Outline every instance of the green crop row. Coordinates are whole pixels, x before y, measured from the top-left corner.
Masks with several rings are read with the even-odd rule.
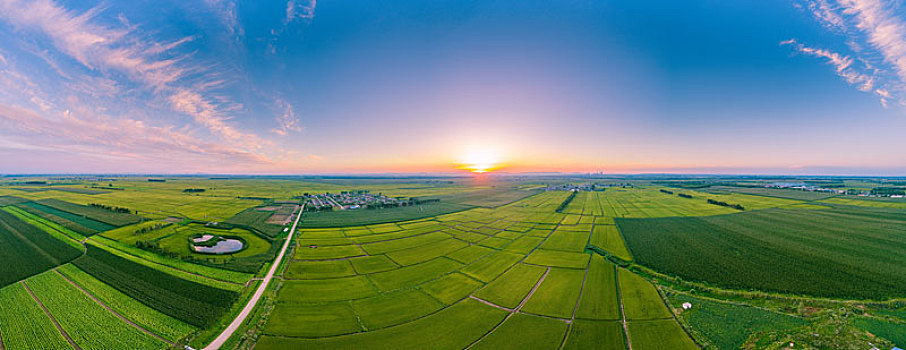
[[[119,291],[165,314],[199,327],[206,327],[218,319],[232,304],[238,296],[236,292],[212,287],[189,281],[120,257],[95,246],[88,245],[88,254],[73,262],[76,266]]]

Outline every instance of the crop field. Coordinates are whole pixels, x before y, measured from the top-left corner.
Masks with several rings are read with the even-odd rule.
[[[127,349],[160,349],[167,347],[165,343],[129,324],[111,313],[60,275],[54,271],[49,271],[29,279],[25,283],[34,294],[35,298],[42,303],[49,313],[60,325],[63,329],[81,349],[108,349],[112,348]]]
[[[881,320],[873,318],[858,318],[853,322],[860,327],[875,335],[885,338],[900,347],[906,346],[906,323],[899,323]]]
[[[714,186],[705,189],[704,191],[709,193],[720,194],[738,193],[759,196],[774,197],[791,199],[809,201],[819,200],[837,196],[837,193],[829,192],[823,192],[788,189],[757,187],[740,187]],[[677,191],[682,193],[682,190]]]
[[[0,210],[0,259],[5,265],[0,272],[0,286],[5,286],[72,260],[81,255],[81,251],[35,226],[29,224],[7,211]]]
[[[837,297],[881,299],[906,296],[902,286],[906,284],[906,243],[905,236],[906,212],[861,208],[841,209],[777,209],[709,217],[689,218],[616,219],[634,257],[640,264],[696,281],[701,281],[737,289],[756,289],[798,294]]]
[[[776,331],[790,329],[804,325],[806,321],[801,318],[758,308],[698,298],[686,295],[679,295],[669,298],[675,309],[681,309],[681,303],[691,303],[691,309],[681,311],[679,316],[686,320],[701,336],[700,343],[715,346],[720,349],[739,349],[744,345],[751,334],[758,332]]]
[[[116,226],[62,210],[35,202],[21,203],[22,208],[32,209],[28,211],[34,213],[56,222],[69,227],[85,235],[90,235],[95,233],[112,229]],[[69,226],[68,223],[71,223],[78,226]]]
[[[630,189],[611,188],[604,191],[580,192],[563,213],[587,216],[639,218],[685,216],[704,216],[736,213],[736,209],[708,204],[708,199],[741,205],[748,210],[795,205],[803,202],[799,200],[729,192],[725,193],[709,193],[686,190],[673,190],[677,193],[688,195],[693,198],[686,198],[661,192],[661,188]]]
[[[906,209],[906,200],[892,200],[888,201],[853,198],[837,197],[839,198],[831,198],[820,201],[819,203],[840,204],[844,205],[859,206],[880,208],[901,209]]]
[[[115,212],[106,209],[76,204],[56,199],[50,198],[37,201],[37,203],[46,207],[50,207],[60,211],[66,212],[117,227],[136,223],[142,220],[140,216],[132,214]]]
[[[275,237],[281,233],[283,228],[283,225],[272,224],[267,222],[274,213],[269,211],[261,211],[256,208],[248,208],[236,214],[230,218],[224,221],[225,223],[247,227],[255,229],[263,233],[269,237]]]
[[[207,345],[241,309],[282,245],[283,226],[266,223],[274,212],[257,208],[276,207],[306,193],[362,189],[394,195],[442,198],[440,203],[404,208],[410,212],[397,215],[390,210],[356,210],[304,214],[283,262],[255,310],[223,349],[346,348],[407,348],[688,349],[761,348],[788,340],[822,348],[808,339],[843,339],[811,335],[834,329],[856,332],[849,339],[874,339],[881,349],[902,342],[904,288],[906,279],[906,213],[897,199],[873,199],[751,187],[672,188],[652,185],[656,180],[579,192],[558,212],[571,191],[545,190],[542,180],[473,185],[462,179],[214,179],[168,176],[165,183],[127,177],[110,183],[123,190],[93,189],[77,180],[64,185],[6,186],[0,178],[0,261],[10,268],[0,269],[0,345],[5,349],[125,348],[146,349]],[[205,233],[240,237],[250,243],[245,251],[219,256],[191,253],[188,237]],[[139,214],[118,214],[88,203],[127,207]],[[428,209],[436,204],[452,210]]]
[[[694,346],[673,318],[654,286],[644,279],[614,265],[604,257],[587,251],[597,217],[577,215],[567,223],[564,215],[549,215],[565,197],[563,192],[545,192],[497,208],[482,208],[392,224],[300,229],[293,259],[283,274],[284,280],[255,348],[315,347],[326,348],[372,347],[405,348],[425,346],[429,340],[432,348],[490,348],[513,347],[553,348],[587,348],[591,343],[621,348],[628,339],[621,322],[659,321],[652,331],[672,338],[675,344]],[[621,250],[613,254],[628,255],[612,221],[598,220],[613,229],[598,241],[609,241],[602,249]],[[621,308],[621,300],[632,308],[625,318]],[[648,331],[637,331],[635,336],[644,340]],[[624,280],[618,285],[617,271]]]
[[[0,289],[0,305],[4,305],[0,310],[0,332],[2,332],[2,341],[6,349],[68,349],[72,348],[67,341],[57,329],[50,318],[36,302],[20,282]]]
[[[444,202],[440,202],[401,207],[378,209],[339,210],[327,212],[314,212],[302,214],[305,218],[302,227],[336,227],[362,225],[376,224],[424,218],[465,210],[473,206]]]
[[[201,327],[208,326],[228,309],[237,296],[235,292],[208,286],[182,279],[150,267],[145,266],[120,257],[95,246],[89,244],[87,254],[73,262],[77,267],[121,292],[162,313],[192,325]]]
[[[123,259],[184,279],[217,288],[233,290],[238,290],[237,285],[246,283],[252,276],[251,274],[198,264],[183,260],[163,256],[150,251],[140,249],[132,245],[128,245],[102,237],[95,236],[86,241],[90,245],[99,247]]]
[[[88,274],[72,264],[60,266],[57,270],[70,281],[93,296],[119,314],[146,329],[171,341],[177,341],[198,329],[193,326],[164,314],[128,296]]]
[[[0,209],[5,211],[13,215],[29,224],[37,227],[62,241],[73,246],[78,249],[82,249],[83,247],[79,242],[85,239],[86,237],[61,225],[33,214],[14,206],[7,206]]]

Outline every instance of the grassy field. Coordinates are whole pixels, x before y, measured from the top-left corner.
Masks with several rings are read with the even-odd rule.
[[[777,209],[698,218],[617,219],[618,224],[633,255],[639,263],[681,277],[739,289],[754,289],[821,296],[882,299],[906,295],[902,286],[906,284],[906,257],[902,253],[906,248],[902,229],[906,223],[906,212],[864,208],[847,207],[829,210],[791,210]]]
[[[271,246],[270,242],[260,237],[245,229],[236,228],[229,230],[225,230],[208,227],[196,223],[192,223],[187,225],[176,225],[162,229],[170,232],[167,236],[157,240],[162,250],[177,254],[181,257],[189,257],[197,259],[230,260],[229,259],[248,257],[265,254],[270,250]],[[189,243],[190,239],[193,235],[203,235],[206,234],[224,236],[233,236],[240,237],[246,242],[246,247],[241,251],[231,254],[226,254],[213,256],[208,254],[198,253],[190,249]]]

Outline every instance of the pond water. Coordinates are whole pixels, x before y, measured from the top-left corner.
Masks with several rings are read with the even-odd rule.
[[[192,247],[196,252],[214,254],[226,254],[236,252],[242,250],[244,245],[242,241],[235,239],[226,238],[226,239],[221,240],[214,245],[209,247],[201,246],[194,246]],[[214,237],[210,235],[206,235],[192,240],[197,243],[206,241]]]
[[[207,241],[214,237],[214,236],[209,234],[205,234],[200,237],[196,238],[194,238],[191,240],[195,243],[199,243]]]

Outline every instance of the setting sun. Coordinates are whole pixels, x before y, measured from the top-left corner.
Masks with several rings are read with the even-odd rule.
[[[502,166],[501,161],[501,157],[497,151],[488,147],[474,147],[469,149],[461,159],[459,169],[467,170],[476,173],[486,173],[498,169]]]

